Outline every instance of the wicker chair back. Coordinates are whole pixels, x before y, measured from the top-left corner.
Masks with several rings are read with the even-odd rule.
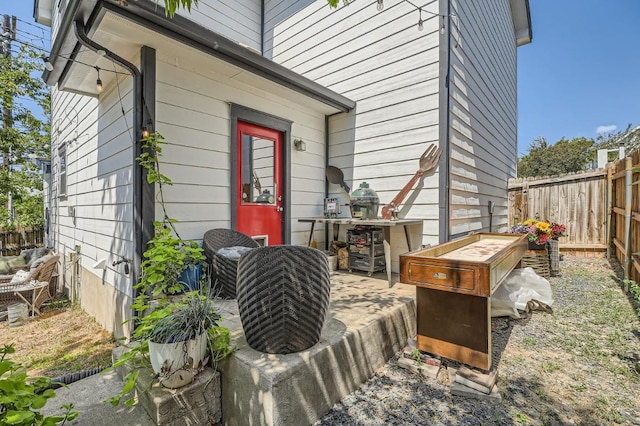
[[[245,254],[240,258],[238,268],[237,296],[240,315],[247,342],[253,348],[259,351],[270,353],[283,354],[302,351],[316,344],[319,340],[329,304],[330,286],[330,271],[325,253],[310,247],[284,245],[257,248]]]
[[[214,291],[219,291],[221,297],[229,299],[236,299],[236,287],[238,260],[225,257],[218,254],[219,250],[226,247],[235,247],[240,246],[244,247],[257,248],[261,246],[250,237],[240,232],[230,229],[218,228],[205,232],[202,245],[208,262],[212,285]]]

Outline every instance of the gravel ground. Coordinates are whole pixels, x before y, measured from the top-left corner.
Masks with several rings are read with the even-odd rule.
[[[399,354],[359,389],[334,406],[316,425],[573,425],[604,425],[615,424],[640,425],[640,322],[630,298],[624,291],[619,266],[602,259],[565,258],[561,265],[561,276],[550,278],[554,299],[554,314],[536,310],[522,319],[494,318],[492,335],[494,362],[499,374],[498,385],[502,400],[490,401],[451,395],[447,369],[442,367],[437,379],[427,378],[395,365]],[[452,361],[449,366],[458,367]]]

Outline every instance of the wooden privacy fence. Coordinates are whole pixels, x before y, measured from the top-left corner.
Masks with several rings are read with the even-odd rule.
[[[624,159],[615,162],[609,170],[608,179],[610,183],[610,191],[609,196],[611,212],[609,231],[612,242],[612,249],[625,270],[625,277],[640,283],[640,185],[634,183],[640,181],[640,172],[636,170],[640,167],[640,150],[636,150]]]
[[[553,177],[510,179],[508,188],[509,200],[509,221],[510,225],[538,216],[542,220],[566,224],[568,237],[560,237],[560,249],[565,252],[584,256],[603,255],[607,247],[607,169]]]
[[[625,277],[640,283],[640,183],[633,184],[640,181],[640,150],[636,150],[625,158],[608,165],[607,169],[553,177],[514,179],[509,180],[509,221],[510,225],[538,216],[543,220],[566,224],[568,236],[560,238],[560,249],[565,252],[585,256],[599,254],[615,255],[625,270]]]
[[[11,231],[0,230],[0,255],[5,256],[18,255],[22,250],[37,247],[44,247],[44,228],[37,228],[35,229],[22,229]]]

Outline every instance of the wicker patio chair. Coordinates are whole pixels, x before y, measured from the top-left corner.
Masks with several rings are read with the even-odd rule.
[[[38,266],[30,271],[22,278],[18,282],[10,283],[15,275],[0,275],[0,311],[6,310],[9,305],[16,303],[22,303],[25,299],[33,304],[32,309],[39,314],[39,310],[43,303],[51,299],[55,293],[56,289],[50,287],[55,286],[57,280],[52,279],[54,273],[59,259],[58,255],[50,255]],[[27,285],[32,281],[45,282],[49,283],[45,288],[37,290],[37,297],[34,301],[30,301],[33,290],[29,289]],[[21,294],[22,298],[17,294]]]
[[[209,271],[211,271],[211,280],[214,290],[220,290],[220,296],[224,298],[232,299],[236,298],[236,288],[238,259],[230,258],[219,254],[220,249],[234,247],[241,247],[256,248],[261,246],[257,242],[250,237],[240,232],[229,229],[218,228],[207,231],[204,235],[202,245],[209,264]]]
[[[330,286],[330,276],[327,258],[324,253],[314,248],[302,246],[283,245],[257,248],[240,257],[238,269],[237,298],[241,320],[247,342],[253,349],[268,353],[283,354],[302,351],[316,344],[319,340],[329,304]]]

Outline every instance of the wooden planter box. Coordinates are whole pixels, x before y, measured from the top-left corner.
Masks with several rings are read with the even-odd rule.
[[[419,349],[487,370],[491,367],[491,309],[490,296],[512,270],[516,267],[527,248],[526,235],[485,233],[472,235],[433,247],[400,255],[400,282],[417,286],[417,344]]]

